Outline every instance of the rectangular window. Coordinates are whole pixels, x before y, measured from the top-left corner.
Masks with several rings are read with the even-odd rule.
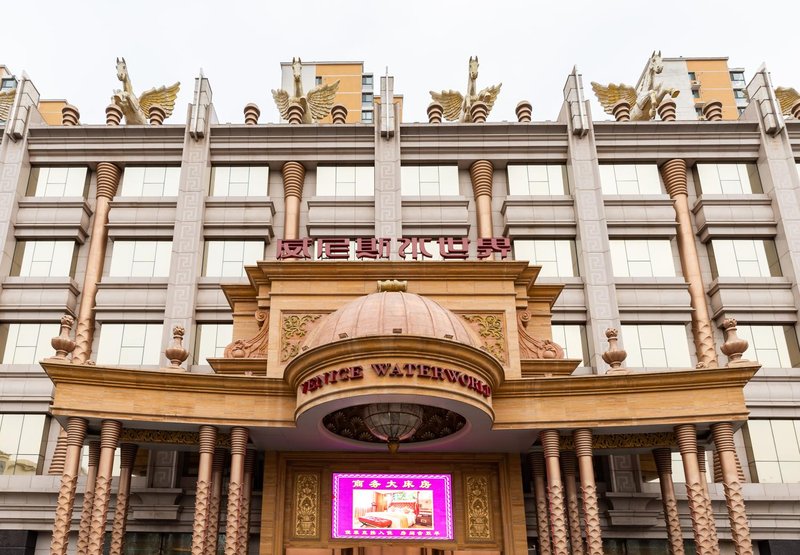
[[[670,241],[666,239],[626,239],[624,240],[610,240],[610,246],[614,277],[672,277],[676,275]]]
[[[27,187],[26,196],[35,197],[86,197],[89,185],[89,173],[86,167],[54,167],[46,168],[32,168]]]
[[[163,324],[159,323],[128,323],[124,324],[110,323],[104,323],[100,329],[99,347],[97,357],[97,364],[120,365],[158,365],[161,361],[161,345]]]
[[[113,242],[113,246],[109,276],[114,277],[168,277],[170,269],[172,241],[130,241],[118,240]]]
[[[545,195],[568,195],[566,171],[566,166],[562,165],[508,165],[508,173],[509,195],[524,195],[528,196]]]
[[[38,473],[42,464],[46,422],[45,414],[20,414],[6,413],[0,415],[0,468],[0,475],[33,475]]]
[[[552,340],[564,349],[566,358],[577,359],[581,360],[581,366],[590,366],[589,354],[585,326],[576,324],[554,324],[551,326]]]
[[[525,239],[515,239],[513,242],[514,260],[529,260],[531,265],[542,265],[540,276],[545,277],[565,277],[578,275],[576,260],[575,242],[571,240]]]
[[[745,77],[743,72],[730,72],[730,77],[732,82],[739,83],[745,83]]]
[[[782,275],[776,247],[773,240],[756,239],[713,239],[708,246],[710,263],[713,277],[777,277]]]
[[[688,76],[690,81],[695,81],[697,80],[696,76],[696,72],[691,71],[693,72],[688,72]]]
[[[164,197],[177,196],[179,187],[180,167],[126,167],[124,171],[119,195],[127,197]]]
[[[800,420],[757,420],[753,419],[747,422],[744,428],[744,434],[751,474],[754,482],[765,483],[800,483]]]
[[[315,86],[321,85],[323,83],[323,79],[322,76],[315,76]]]
[[[232,342],[232,324],[198,324],[197,328],[194,360],[197,365],[208,365],[207,358],[217,358],[222,357],[226,346]]]
[[[685,325],[677,324],[627,324],[622,326],[622,337],[624,348],[628,353],[624,364],[628,367],[690,368],[690,357],[686,329]]]
[[[374,101],[374,98],[373,93],[362,93],[362,104],[366,104],[371,106]]]
[[[50,343],[52,338],[58,336],[60,332],[59,323],[6,323],[0,324],[0,349],[2,349],[2,357],[0,363],[7,364],[34,364],[43,359],[55,355],[54,350]]]
[[[74,241],[18,241],[15,248],[10,275],[26,277],[74,277],[75,268],[77,259],[77,249]]]
[[[664,193],[660,182],[657,164],[601,164],[599,168],[603,194],[610,195],[659,195]]]
[[[213,277],[241,277],[246,275],[245,265],[253,265],[258,261],[263,259],[264,253],[264,241],[234,241],[206,241],[204,257],[203,275]]]
[[[402,166],[401,171],[401,195],[406,196],[459,196],[458,166]]]
[[[746,99],[747,97],[745,90],[741,89],[736,89],[732,92],[734,92],[734,97],[737,99]]]
[[[316,196],[346,197],[361,196],[374,196],[374,166],[318,166],[316,174]]]
[[[746,360],[756,360],[761,363],[763,367],[786,368],[800,367],[800,349],[794,327],[790,325],[747,325],[739,324],[737,327],[738,335],[748,341],[748,348],[742,358]]]
[[[5,91],[15,89],[17,86],[17,80],[12,77],[8,78],[3,78],[0,82],[0,90]]]
[[[693,91],[692,89],[692,94],[693,98],[697,99],[700,98],[700,92],[698,89],[694,89]]]
[[[210,196],[218,196],[222,197],[233,196],[267,196],[269,171],[268,166],[216,166],[212,168],[211,179]]]
[[[371,111],[363,111],[362,114],[362,122],[365,123],[372,123],[373,121],[373,112]]]
[[[373,86],[373,75],[371,74],[366,74],[362,75],[362,86]]]
[[[756,165],[748,163],[721,163],[717,164],[697,163],[696,167],[699,189],[697,194],[745,194],[762,193],[763,191]]]

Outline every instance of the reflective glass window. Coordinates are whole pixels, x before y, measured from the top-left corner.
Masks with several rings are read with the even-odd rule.
[[[571,240],[527,239],[514,239],[513,244],[514,260],[529,260],[531,265],[542,265],[540,276],[545,277],[565,277],[578,275],[577,268],[575,242]]]
[[[610,195],[657,195],[664,194],[660,181],[657,164],[600,164],[599,169],[603,194]]]
[[[124,366],[133,365],[158,365],[161,361],[161,346],[163,325],[159,323],[103,323],[100,329],[99,347],[97,357],[97,364],[120,365]]]
[[[566,172],[566,166],[562,165],[509,165],[507,169],[509,190],[509,195],[568,195]]]
[[[674,277],[676,273],[670,241],[666,239],[624,239],[624,240],[610,240],[610,250],[614,277]]]
[[[84,167],[42,167],[38,168],[32,168],[28,183],[26,195],[34,197],[86,197],[89,185],[89,176],[88,169]]]
[[[203,271],[203,276],[220,277],[241,277],[246,275],[245,265],[253,265],[264,257],[264,241],[248,241],[232,240],[230,241],[206,241]]]
[[[800,420],[766,420],[754,419],[748,421],[744,428],[744,434],[751,474],[754,481],[761,483],[800,483]]]
[[[118,240],[113,243],[111,263],[109,273],[110,277],[168,277],[170,269],[172,241],[130,241]]]
[[[208,364],[207,358],[215,358],[222,357],[226,346],[232,342],[232,324],[227,323],[225,324],[205,323],[197,325],[195,352],[195,364],[204,365]]]
[[[268,189],[269,168],[265,166],[216,166],[212,168],[211,179],[210,196],[218,196],[222,197],[231,196],[266,196]]]
[[[744,360],[756,360],[761,363],[763,367],[789,368],[800,367],[800,349],[794,327],[789,325],[753,325],[739,324],[737,327],[738,335],[748,341],[748,348],[743,355]]]
[[[756,165],[751,163],[699,163],[695,165],[699,188],[698,194],[743,194],[762,193],[763,191]]]
[[[60,332],[60,325],[55,322],[51,323],[6,323],[0,324],[0,347],[2,354],[1,364],[34,364],[43,359],[53,356],[55,352],[50,343],[52,338],[58,336]]]
[[[24,414],[0,413],[0,475],[32,475],[37,473],[42,462],[46,416],[41,414]]]
[[[401,171],[401,195],[406,196],[459,196],[458,166],[402,166]]]
[[[361,196],[374,196],[374,166],[318,166],[316,174],[316,196],[346,197]]]
[[[709,251],[712,273],[713,277],[776,277],[782,275],[776,247],[774,241],[761,239],[713,239],[709,244]]]
[[[18,241],[16,245],[10,275],[28,277],[74,277],[77,252],[75,241],[38,241]]]
[[[625,365],[632,368],[641,367],[666,368],[686,368],[691,366],[691,362],[686,327],[680,324],[627,324],[622,327],[622,338],[627,355]]]
[[[180,167],[143,167],[131,166],[124,169],[119,195],[127,197],[160,197],[177,196],[179,185]]]

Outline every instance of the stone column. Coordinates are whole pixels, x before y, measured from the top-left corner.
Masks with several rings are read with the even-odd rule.
[[[694,424],[683,424],[675,427],[675,432],[682,457],[685,475],[688,501],[697,551],[697,555],[719,555],[719,547],[705,508],[708,499],[701,481],[697,451],[696,428]]]
[[[101,426],[100,449],[100,458],[98,466],[93,503],[87,555],[102,555],[103,550],[112,477],[114,458],[122,428],[122,424],[118,421],[110,420],[103,420]]]
[[[684,159],[672,159],[661,166],[661,173],[668,193],[673,200],[673,206],[676,214],[677,230],[677,238],[683,276],[688,285],[692,310],[692,330],[699,367],[714,367],[718,365],[712,326],[709,313],[691,219],[688,201],[687,180],[687,167]]]
[[[578,493],[575,479],[576,473],[576,460],[573,453],[565,451],[560,457],[561,461],[566,497],[567,514],[571,548],[573,555],[584,555],[583,540],[582,541],[580,522],[580,510],[578,500]]]
[[[239,523],[241,508],[243,488],[245,453],[248,440],[248,430],[243,427],[233,427],[230,434],[231,456],[230,478],[229,482],[226,529],[225,555],[237,555]]]
[[[48,475],[62,475],[64,470],[64,465],[66,460],[67,446],[67,430],[62,428],[59,433],[50,466],[48,470]]]
[[[109,555],[123,555],[124,551],[124,544],[130,493],[132,471],[138,449],[136,444],[125,443],[121,445],[120,470],[120,474],[114,519],[113,522],[111,540]]]
[[[196,494],[191,555],[203,555],[206,544],[208,515],[210,491],[212,476],[212,466],[217,436],[217,428],[209,425],[201,425],[199,431],[199,450],[200,456],[198,474],[196,485]]]
[[[77,546],[77,553],[86,553],[88,549],[89,534],[90,528],[96,478],[100,455],[100,441],[91,441],[89,444],[89,451],[87,476],[84,493],[83,502]]]
[[[552,555],[549,527],[549,519],[547,505],[547,496],[545,482],[545,461],[542,453],[536,452],[529,454],[529,460],[532,468],[533,488],[535,497],[539,548],[540,555]]]
[[[219,524],[220,503],[222,491],[223,474],[226,455],[225,450],[219,448],[215,450],[212,468],[212,479],[211,496],[210,496],[204,555],[216,555],[217,551]]]
[[[237,550],[237,555],[247,555],[248,550],[249,538],[250,510],[253,476],[256,451],[247,449],[244,465],[242,505],[240,509],[238,535]]]
[[[116,194],[121,174],[120,168],[112,163],[99,162],[96,169],[96,178],[97,182],[95,211],[90,240],[89,250],[78,316],[78,321],[76,331],[76,347],[73,353],[73,363],[80,364],[86,363],[90,359],[95,326],[94,310],[98,284],[101,281],[108,237],[107,228],[111,200]]]
[[[492,206],[493,166],[489,160],[477,160],[470,167],[470,175],[475,199],[477,219],[478,235],[479,238],[488,238],[493,237]]]
[[[282,173],[284,185],[284,239],[291,240],[299,238],[299,234],[300,208],[304,185],[305,169],[300,162],[290,161],[283,164]]]
[[[61,478],[51,545],[51,555],[66,555],[68,544],[70,525],[72,517],[77,481],[80,469],[81,449],[85,438],[88,423],[84,418],[70,417],[67,423],[67,449],[63,472]]]
[[[683,538],[672,476],[672,469],[671,450],[667,448],[660,448],[653,450],[653,454],[658,472],[664,513],[665,523],[667,529],[670,552],[670,555],[684,555],[684,547]]]
[[[704,509],[705,511],[714,537],[717,538],[716,526],[713,507],[711,502],[710,491],[708,485],[708,479],[706,467],[706,455],[705,448],[698,446],[698,463],[700,475],[700,481],[704,491],[705,499]]]
[[[603,555],[603,548],[596,485],[594,475],[592,452],[592,434],[590,429],[576,429],[573,434],[579,471],[584,510],[584,516],[586,539],[586,552],[590,555]]]
[[[560,450],[559,443],[560,439],[558,430],[549,429],[541,432],[540,437],[543,448],[546,465],[551,530],[552,534],[552,555],[569,555],[566,519],[564,507],[564,498],[559,461]]]
[[[720,464],[732,536],[735,546],[736,555],[753,555],[753,550],[749,527],[738,469],[734,443],[732,425],[728,422],[712,424],[711,428]]]

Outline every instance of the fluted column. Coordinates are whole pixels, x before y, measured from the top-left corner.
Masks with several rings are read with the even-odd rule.
[[[226,457],[226,450],[217,448],[215,451],[212,467],[212,481],[211,494],[209,502],[209,506],[204,555],[216,555],[217,550],[219,527],[219,517],[222,488],[224,466]]]
[[[705,509],[707,498],[701,482],[697,452],[696,426],[692,424],[683,424],[675,427],[675,432],[681,453],[685,476],[688,501],[697,551],[697,555],[719,555],[719,548]]]
[[[87,476],[85,486],[79,532],[77,543],[77,553],[86,553],[88,549],[88,543],[90,528],[96,478],[100,454],[100,441],[91,441],[89,444],[89,450]]]
[[[237,555],[239,523],[243,488],[245,453],[248,440],[248,429],[241,427],[233,427],[230,434],[231,456],[230,478],[229,482],[226,529],[225,555]]]
[[[90,240],[89,250],[78,316],[78,322],[76,330],[76,345],[73,355],[73,363],[82,364],[90,359],[95,326],[94,310],[98,284],[101,281],[108,237],[107,228],[110,206],[111,201],[116,194],[121,174],[120,168],[112,163],[99,162],[96,169],[96,178],[97,182],[95,211]]]
[[[282,173],[284,185],[284,205],[285,209],[284,230],[284,239],[291,240],[299,238],[300,208],[304,185],[305,169],[300,162],[290,161],[283,164]]]
[[[239,520],[237,551],[237,555],[247,555],[249,539],[250,509],[251,502],[252,486],[256,451],[248,449],[245,456],[243,479],[243,492]]]
[[[470,167],[470,174],[476,206],[478,233],[478,238],[489,238],[493,236],[492,207],[493,164],[487,160],[477,160]]]
[[[51,555],[65,555],[67,551],[70,526],[73,510],[77,481],[80,469],[81,449],[86,436],[87,422],[84,418],[70,417],[67,423],[67,451],[59,489],[51,547]]]
[[[118,421],[110,420],[103,420],[101,426],[100,449],[100,458],[97,472],[90,527],[87,555],[102,555],[103,549],[112,477],[114,458],[122,428],[122,424]]]
[[[568,524],[572,554],[575,555],[583,555],[584,551],[580,525],[580,510],[578,500],[578,493],[575,479],[576,473],[576,460],[573,453],[564,451],[560,457],[563,473],[563,480],[566,497],[566,501]]]
[[[551,530],[552,536],[552,554],[557,555],[569,555],[566,519],[564,505],[564,496],[559,461],[560,455],[559,448],[559,431],[550,429],[542,431],[540,437],[543,448],[546,465]]]
[[[137,444],[123,443],[120,449],[121,453],[120,460],[120,474],[114,519],[113,522],[109,555],[122,555],[124,552],[124,543],[126,528],[130,494],[132,471],[138,448]]]
[[[199,431],[199,450],[200,456],[196,489],[196,494],[191,555],[203,555],[205,549],[211,481],[213,459],[217,437],[217,428],[209,425],[201,425]]]
[[[661,448],[653,450],[653,457],[654,457],[659,478],[665,522],[667,530],[670,551],[670,555],[684,555],[684,544],[679,515],[672,476],[672,467],[671,450],[667,448]]]
[[[539,553],[542,555],[552,555],[549,526],[549,519],[547,505],[547,496],[545,482],[545,463],[543,454],[539,452],[529,453],[529,460],[532,468],[533,488],[535,497],[536,509],[538,538],[539,542]]]
[[[736,555],[753,555],[753,550],[750,532],[738,469],[734,443],[732,425],[728,422],[712,424],[711,428],[720,464],[732,536],[735,546]]]
[[[592,453],[592,434],[590,429],[575,429],[573,436],[578,464],[583,502],[586,540],[586,551],[588,555],[603,555],[603,550],[596,483],[595,483]]]
[[[688,201],[687,180],[687,167],[684,159],[672,159],[661,166],[661,173],[668,193],[673,200],[673,206],[676,214],[678,247],[684,279],[687,283],[690,296],[693,338],[699,365],[714,367],[718,365],[712,326],[709,313],[691,219]]]

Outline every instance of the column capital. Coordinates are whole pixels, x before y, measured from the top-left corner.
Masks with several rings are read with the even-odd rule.
[[[682,424],[674,427],[676,437],[680,450],[682,454],[689,453],[697,453],[697,443],[696,426],[693,424]]]
[[[673,159],[664,163],[660,168],[661,172],[667,192],[672,199],[679,195],[688,195],[687,180],[687,165],[685,160],[681,159]]]
[[[558,457],[560,453],[560,435],[558,430],[550,429],[548,430],[543,430],[540,434],[540,440],[544,449],[544,457]]]
[[[230,447],[231,455],[245,455],[246,448],[249,434],[247,428],[236,426],[231,428],[230,437]]]
[[[105,198],[111,201],[116,194],[121,175],[121,169],[115,164],[107,162],[98,162],[96,169],[97,182],[96,195],[97,198]]]
[[[718,452],[735,452],[735,446],[733,436],[733,428],[731,422],[720,422],[711,425],[711,429],[715,445]]]
[[[67,425],[67,445],[81,447],[83,444],[85,439],[88,423],[85,419],[78,417],[69,417]]]
[[[658,474],[672,474],[672,451],[667,448],[657,448],[652,452],[656,465]]]
[[[131,443],[122,443],[120,446],[121,455],[120,453],[120,468],[132,468],[135,461],[136,455],[138,451],[138,445]]]
[[[284,197],[294,197],[298,199],[302,198],[305,174],[305,167],[299,162],[293,161],[285,162],[282,168],[282,174],[284,185]]]
[[[575,448],[575,452],[578,457],[587,456],[592,456],[592,432],[589,428],[574,429],[573,436]]]
[[[115,420],[103,420],[101,426],[101,434],[100,439],[101,449],[112,449],[116,450],[121,433],[122,427],[122,423]]]
[[[214,426],[208,425],[201,425],[199,429],[199,452],[213,454],[215,449],[218,429]]]

